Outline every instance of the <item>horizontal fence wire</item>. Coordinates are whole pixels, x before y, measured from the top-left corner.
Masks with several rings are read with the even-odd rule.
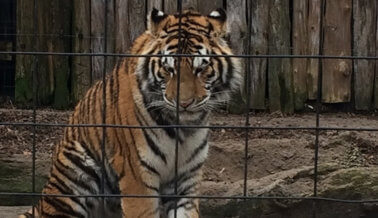
[[[360,200],[344,199],[321,197],[301,197],[289,196],[285,197],[281,196],[245,196],[241,195],[237,196],[228,196],[206,195],[185,195],[185,198],[194,199],[208,199],[241,200],[293,200],[324,201],[346,203],[378,203],[378,199],[368,199]],[[126,195],[116,194],[104,194],[80,195],[58,194],[32,193],[3,192],[0,192],[0,197],[14,196],[23,197],[47,197],[56,198],[60,197],[65,198],[96,198],[94,197],[102,198],[106,197],[107,198],[183,198],[183,195],[136,195],[130,194]]]
[[[111,53],[83,53],[61,52],[39,52],[17,51],[0,51],[0,54],[13,55],[37,55],[41,56],[45,55],[62,56],[100,56],[123,57],[221,57],[244,58],[271,58],[269,59],[278,58],[287,58],[291,59],[296,58],[303,59],[307,58],[312,59],[345,59],[360,60],[358,59],[367,60],[378,60],[378,56],[349,56],[327,55],[296,55],[286,54],[276,55],[270,54],[260,55],[244,54],[246,55],[239,54],[233,55],[211,54],[202,54],[204,55],[196,54],[133,54]]]
[[[193,128],[206,129],[204,128],[213,129],[241,129],[264,130],[314,130],[333,131],[331,130],[338,131],[367,131],[371,132],[378,131],[378,127],[370,127],[372,128],[366,127],[367,128],[361,127],[321,127],[323,126],[315,127],[309,126],[309,127],[277,126],[279,127],[273,126],[239,126],[217,125],[166,125],[145,126],[133,125],[127,125],[105,124],[79,124],[41,123],[24,122],[20,123],[4,122],[0,122],[0,126],[30,126],[53,127],[102,127],[119,128],[142,129],[151,129],[182,128]]]

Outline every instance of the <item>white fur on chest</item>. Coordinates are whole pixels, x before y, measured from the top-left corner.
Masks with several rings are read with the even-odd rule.
[[[204,161],[206,159],[208,150],[207,145],[197,153],[195,157],[192,161],[188,162],[188,161],[195,152],[198,147],[207,139],[207,135],[208,129],[199,129],[192,134],[192,135],[185,137],[181,134],[182,143],[178,142],[178,161],[177,165],[178,175],[192,168],[197,164]],[[173,139],[166,135],[163,130],[160,130],[161,136],[158,141],[155,141],[161,150],[167,157],[167,162],[166,164],[159,160],[155,160],[158,158],[153,158],[154,165],[158,166],[158,170],[161,176],[162,183],[169,181],[173,179],[175,175],[175,157],[176,139]]]

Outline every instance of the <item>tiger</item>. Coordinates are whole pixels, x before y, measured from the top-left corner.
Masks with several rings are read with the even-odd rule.
[[[205,126],[209,124],[210,112],[224,103],[230,100],[232,93],[240,91],[242,84],[242,61],[234,57],[227,40],[227,15],[223,9],[216,9],[208,15],[203,15],[191,9],[182,11],[182,13],[168,14],[154,8],[148,14],[146,31],[135,40],[129,54],[141,56],[123,57],[116,63],[113,71],[109,73],[104,81],[99,81],[90,88],[84,97],[76,106],[69,120],[69,125],[65,128],[63,137],[57,145],[53,154],[50,174],[39,201],[32,209],[20,217],[90,217],[145,217],[150,218],[169,217],[185,217],[196,218],[200,216],[198,199],[192,196],[198,195],[202,174],[201,168],[207,156],[209,128],[177,128],[176,124]],[[82,125],[77,124],[102,124],[104,118],[106,124],[111,124],[116,126]],[[120,197],[95,197],[100,194],[109,195],[125,195]],[[166,126],[166,128],[141,128],[147,126]],[[74,195],[86,195],[86,197],[71,197]],[[125,128],[120,125],[125,125],[133,128]],[[55,196],[63,194],[70,196]],[[176,145],[178,150],[176,159]]]

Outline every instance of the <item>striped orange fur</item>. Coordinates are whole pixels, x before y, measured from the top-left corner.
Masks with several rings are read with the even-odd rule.
[[[208,145],[207,141],[208,129],[189,128],[177,130],[173,128],[153,129],[107,127],[105,131],[104,181],[102,185],[102,156],[101,147],[103,135],[103,127],[67,127],[62,140],[57,144],[53,158],[53,163],[48,181],[43,190],[43,194],[94,195],[102,193],[102,187],[105,194],[140,195],[167,195],[174,194],[174,184],[177,183],[177,194],[181,196],[175,205],[173,198],[153,198],[109,197],[104,199],[93,197],[55,197],[43,196],[35,208],[35,217],[155,217],[172,217],[176,207],[178,217],[199,217],[198,199],[185,198],[186,195],[197,195],[201,177],[201,167],[207,155]],[[207,125],[210,110],[229,100],[231,92],[241,89],[241,65],[239,59],[228,57],[200,57],[163,57],[123,58],[116,66],[105,82],[97,82],[77,105],[70,119],[69,124],[102,124],[103,103],[106,104],[106,124],[141,126],[172,125],[176,123],[176,106],[180,111],[180,123],[190,125]],[[224,39],[227,33],[225,12],[221,9],[215,10],[206,17],[192,10],[184,11],[180,23],[179,14],[167,15],[155,9],[149,15],[148,29],[136,39],[131,49],[131,54],[179,54],[179,43],[182,53],[203,55],[212,54],[229,55],[233,53]],[[175,180],[175,150],[176,136],[179,141],[178,166],[178,174]],[[178,81],[180,83],[178,107],[176,102]],[[20,217],[31,217],[30,211]],[[180,82],[177,74],[180,69]],[[103,96],[104,87],[107,95]]]

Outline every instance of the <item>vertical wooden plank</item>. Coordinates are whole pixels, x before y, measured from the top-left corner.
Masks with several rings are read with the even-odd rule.
[[[87,53],[91,52],[90,27],[90,1],[87,0],[83,1],[73,1],[72,24],[72,32],[73,36],[72,43],[72,52],[77,53]],[[85,56],[72,56],[72,63],[71,67],[72,75],[71,85],[72,89],[72,99],[73,103],[74,103],[81,99],[85,94],[91,83],[91,57]]]
[[[107,53],[115,53],[115,5],[115,0],[108,0],[107,13]],[[112,72],[113,69],[115,65],[116,57],[109,56],[107,57],[106,68],[106,73]]]
[[[213,0],[209,1],[203,0],[198,0],[198,10],[201,14],[206,15],[207,15],[217,8],[223,8],[223,0]],[[245,4],[238,5],[234,3],[231,3],[234,1],[227,1],[227,15],[229,16],[231,13],[235,13],[232,11],[235,11],[233,7],[235,7],[235,6],[240,8],[243,7],[245,8]],[[230,7],[228,5],[232,5],[234,6]],[[234,2],[238,2],[240,1],[236,1]]]
[[[308,23],[307,27],[308,37],[308,55],[319,55],[319,46],[320,38],[319,40],[320,32],[320,23],[321,9],[320,11],[321,4],[321,0],[308,0]],[[318,64],[318,59],[309,59],[307,69],[307,88],[308,98],[311,100],[315,100],[317,97],[317,89],[319,65]]]
[[[72,8],[71,1],[50,0],[51,4],[50,10],[53,16],[49,18],[51,24],[49,32],[51,32],[54,36],[49,43],[48,47],[49,51],[58,52],[71,52],[71,42],[70,38],[65,37],[64,35],[71,35],[71,16]],[[48,58],[51,65],[49,69],[49,75],[53,75],[54,79],[54,87],[53,106],[56,108],[63,109],[68,107],[70,103],[69,93],[68,86],[68,82],[70,74],[70,61],[68,56],[49,56]],[[63,37],[59,37],[59,35],[63,35]]]
[[[375,80],[374,89],[374,108],[377,109],[378,109],[378,61],[375,61],[375,78],[374,82]],[[376,56],[378,53],[378,19],[376,22],[377,27],[376,25]],[[378,13],[378,11],[375,12]]]
[[[22,105],[31,103],[33,98],[32,77],[32,73],[34,60],[33,56],[27,55],[17,55],[16,58],[15,83],[15,100],[17,103]],[[33,7],[33,0],[17,0],[16,8],[17,20],[16,31],[17,35],[16,42],[16,51],[33,51],[34,45],[35,45],[33,37],[29,35],[25,36],[20,34],[33,34],[33,20],[34,14],[33,10],[29,10]]]
[[[268,64],[269,92],[269,106],[271,111],[278,111],[280,110],[284,113],[292,113],[294,110],[293,87],[292,80],[293,80],[291,59],[270,59]],[[289,0],[284,0],[278,1],[274,0],[270,0],[270,10],[269,15],[270,19],[269,30],[269,54],[290,54],[290,35],[291,27],[289,9]]]
[[[246,54],[247,48],[247,44],[248,30],[246,16],[247,18],[246,12],[247,14],[246,5],[246,0],[235,0],[233,1],[227,1],[227,8],[229,9],[227,12],[227,21],[229,36],[228,36],[230,44],[234,54],[241,55]],[[242,96],[242,92],[244,93],[246,83],[240,88],[240,92],[235,94],[235,95],[229,103],[228,110],[233,113],[243,113],[246,109]],[[241,59],[241,61],[245,64],[245,59]],[[243,73],[249,73],[244,71]]]
[[[159,10],[164,10],[163,7],[163,0],[147,0],[147,13],[151,11],[152,11],[153,8],[155,8]]]
[[[145,31],[146,27],[145,25],[146,21],[146,8],[145,1],[133,0],[127,0],[129,1],[121,0],[115,0],[115,51],[118,53],[126,53],[131,46],[132,42],[142,33]],[[130,19],[124,19],[128,17]]]
[[[164,11],[169,14],[173,14],[177,12],[177,0],[164,0]],[[191,8],[191,7],[195,9],[196,10],[198,10],[198,0],[182,0],[182,9],[185,10]]]
[[[53,71],[54,66],[53,61],[53,56],[38,56],[38,69],[36,73],[37,97],[36,95],[38,105],[47,105],[51,104],[51,100],[53,97],[55,87],[54,83],[55,83]],[[51,19],[53,16],[53,10],[51,10],[53,6],[53,2],[49,0],[39,0],[37,6],[37,11],[38,33],[39,35],[36,43],[39,47],[36,49],[39,51],[44,51],[53,52],[53,38],[56,37],[52,30],[53,30],[53,19]]]
[[[293,51],[293,55],[308,55],[307,39],[308,40],[307,32],[308,14],[308,0],[293,0],[293,20],[292,35]],[[294,105],[296,110],[304,110],[304,103],[307,99],[307,59],[293,59],[293,74],[294,96]]]
[[[376,1],[358,0],[353,0],[353,26],[354,36],[353,40],[354,42],[353,55],[358,56],[375,56],[376,52],[375,50],[376,44],[375,40],[376,36]],[[354,93],[355,109],[360,110],[369,110],[372,105],[374,86],[374,81],[375,61],[361,60],[354,60]]]
[[[258,0],[254,1],[251,1],[252,24],[251,27],[251,54],[259,55],[264,54],[268,54],[268,43],[269,21],[269,1],[263,0]],[[252,109],[266,109],[265,98],[266,100],[266,83],[267,63],[267,59],[263,58],[259,59],[252,59],[251,62],[251,86],[250,84],[251,103],[250,105]]]
[[[338,55],[340,56],[351,55],[351,26],[352,4],[352,0],[341,0],[335,1],[331,0],[327,0],[326,3],[324,23],[324,55]],[[337,60],[325,59],[323,65],[322,98],[323,102],[330,103],[349,102],[351,98],[351,86],[352,64],[352,60]]]
[[[104,14],[105,0],[91,0],[91,8],[90,12],[91,20],[91,51],[94,53],[101,53],[105,52],[104,49]],[[103,69],[104,62],[104,58],[99,56],[91,56],[91,65],[92,70],[91,79],[91,83],[101,78]]]

